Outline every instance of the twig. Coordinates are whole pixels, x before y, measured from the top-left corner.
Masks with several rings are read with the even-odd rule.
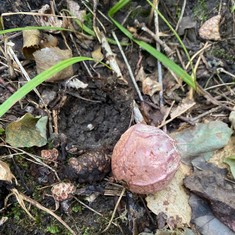
[[[141,28],[140,29],[147,33],[159,44],[163,47],[163,49],[169,57],[173,55],[174,53],[171,49],[165,42],[160,39],[158,35],[159,35],[159,31],[158,29],[158,33],[154,34],[144,23],[139,23],[136,19],[135,22],[138,25],[136,26]]]
[[[119,41],[116,36],[115,32],[112,32],[112,34],[116,42],[121,53],[125,63],[128,69],[129,74],[131,78],[133,84],[139,97],[140,101],[143,101],[144,100],[142,95],[140,91],[138,86],[134,77],[134,75],[131,68],[123,51],[122,48],[121,43],[120,45]]]
[[[15,152],[18,151],[32,158],[34,160],[27,159],[27,160],[39,165],[41,165],[48,168],[52,171],[53,171],[58,181],[61,181],[56,171],[57,170],[55,170],[40,160],[40,157],[27,152],[19,148],[10,146],[9,145],[1,144],[0,145],[1,146],[3,146],[7,148],[13,149]]]
[[[12,48],[14,45],[14,43],[10,42],[8,43],[7,44],[7,48],[8,52],[10,55],[15,61],[19,67],[24,76],[27,80],[28,81],[30,81],[31,80],[29,76],[24,68],[21,64],[19,60],[14,52]],[[34,90],[37,95],[40,99],[44,105],[46,107],[45,103],[40,94],[36,88],[34,88]]]
[[[37,207],[37,208],[42,210],[54,217],[56,219],[66,228],[74,235],[76,235],[76,234],[69,226],[66,222],[65,222],[57,215],[52,211],[47,208],[43,206],[38,202],[32,199],[21,193],[18,194],[22,197],[22,199],[28,202]]]
[[[108,230],[113,221],[115,215],[120,202],[125,192],[125,188],[123,186],[123,189],[119,197],[114,209],[110,220],[107,226],[106,227],[101,233],[103,233]]]
[[[160,107],[163,107],[164,105],[163,90],[163,86],[162,71],[162,67],[160,62],[159,60],[157,61],[158,67],[158,81],[161,86],[162,89],[159,92],[159,99]],[[157,9],[158,11],[158,4],[159,2],[157,1],[156,7],[155,5],[156,10],[156,12],[154,8],[154,16],[155,30],[155,34],[157,39],[159,40],[159,19]],[[156,47],[159,52],[161,51],[160,44],[158,43],[156,43]]]
[[[175,31],[177,31],[182,19],[184,14],[187,1],[188,0],[184,0],[182,7],[181,13],[178,21],[176,26]]]
[[[112,69],[116,74],[118,79],[122,81],[124,84],[128,84],[128,83],[123,76],[117,62],[115,58],[116,57],[114,53],[112,51],[110,45],[109,45],[107,40],[103,32],[100,32],[100,37],[102,45],[102,48],[105,50],[106,54],[106,58],[109,63],[109,64]]]
[[[217,105],[225,109],[230,111],[234,111],[234,109],[227,106],[223,104],[215,98],[209,93],[202,88],[199,84],[197,84],[197,88],[199,93],[203,95],[206,99],[212,103],[212,104]]]
[[[216,107],[211,109],[205,112],[204,112],[201,114],[195,117],[190,119],[191,122],[195,122],[197,120],[205,116],[207,116],[207,115],[220,110],[222,108],[219,106]]]

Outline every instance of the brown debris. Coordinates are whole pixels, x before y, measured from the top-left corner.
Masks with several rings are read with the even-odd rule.
[[[69,159],[68,164],[68,165],[65,169],[65,173],[71,180],[75,180],[81,183],[88,182],[90,183],[102,180],[105,176],[110,170],[110,157],[102,151],[91,151],[83,154],[78,157],[73,157]]]

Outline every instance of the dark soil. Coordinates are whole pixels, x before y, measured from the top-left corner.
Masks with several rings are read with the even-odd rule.
[[[93,62],[87,63],[92,73],[91,78],[82,63],[74,66],[74,71],[78,78],[89,85],[84,89],[75,89],[64,86],[63,82],[55,83],[44,83],[37,88],[41,94],[45,91],[55,92],[56,96],[48,105],[49,112],[57,114],[57,123],[49,123],[55,128],[53,133],[49,133],[49,142],[47,147],[26,149],[26,151],[38,155],[42,149],[50,149],[55,148],[59,150],[59,155],[57,165],[50,165],[65,182],[71,180],[68,173],[68,162],[71,157],[79,158],[82,154],[97,151],[102,151],[110,157],[114,146],[120,137],[133,122],[133,99],[139,105],[147,124],[157,125],[161,123],[168,107],[170,108],[173,100],[176,108],[187,95],[189,90],[185,85],[180,86],[165,68],[163,67],[164,107],[160,106],[158,92],[152,96],[144,95],[144,103],[140,101],[129,78],[127,70],[117,46],[112,44],[112,48],[128,85],[124,84],[108,69],[101,65],[95,67]],[[202,23],[221,12],[222,18],[220,27],[221,41],[210,41],[211,47],[203,52],[203,62],[199,63],[197,70],[197,82],[204,89],[225,83],[230,83],[235,80],[229,74],[235,74],[235,34],[234,15],[231,11],[231,1],[227,0],[220,1],[188,0],[184,16],[190,16],[196,24],[195,28],[184,31],[181,37],[191,57],[206,43],[198,36],[198,30]],[[71,179],[77,187],[76,197],[61,205],[56,212],[77,234],[86,235],[100,234],[108,224],[117,201],[122,189],[112,178],[112,172],[107,170],[104,177],[101,171],[97,176],[97,166],[92,165],[96,161],[92,161],[91,165],[88,164],[89,174],[94,175],[89,180],[79,181],[76,177]],[[21,153],[13,157],[14,150],[8,147],[4,147],[4,136],[1,135],[2,144],[0,148],[0,157],[9,164],[18,181],[17,189],[29,196],[51,210],[55,210],[55,204],[50,191],[51,186],[59,181],[54,173],[45,167],[29,161],[27,155]],[[3,207],[9,187],[4,181],[0,186],[0,196],[1,216],[9,219],[4,223],[0,224],[0,234],[9,235],[17,234],[21,235],[70,234],[61,224],[48,214],[31,206],[30,210],[35,217],[35,221],[31,220],[13,197],[8,198],[7,206]],[[145,200],[141,197],[127,192],[122,199],[112,224],[103,234],[117,235],[122,234],[138,234],[142,232],[155,233],[160,224],[166,224],[146,208]],[[215,89],[208,90],[212,96],[227,107],[217,105],[207,98],[196,93],[194,98],[197,103],[189,112],[168,124],[168,130],[173,130],[210,119],[218,119],[228,122],[229,111],[234,107],[234,87],[229,87],[222,85]],[[32,91],[21,102],[14,105],[0,120],[0,127],[5,128],[7,124],[28,112],[34,115],[48,115],[47,111],[41,106],[38,97]],[[157,63],[155,59],[136,45],[131,42],[124,50],[133,72],[137,75],[141,67],[147,76],[155,76],[157,72]],[[25,80],[20,72],[12,73],[5,64],[9,64],[2,49],[0,69],[0,105],[18,88],[18,84]],[[135,20],[148,24],[150,11],[150,6],[144,1],[132,1],[115,16],[119,22],[128,17],[124,25],[135,28]],[[79,47],[80,55],[91,56],[92,51],[101,43],[96,39],[89,40],[81,33],[73,42],[67,33],[57,35],[61,49],[66,47],[65,38],[72,49],[74,57],[79,55],[75,47]],[[50,4],[50,0],[25,0],[19,1],[1,0],[0,13],[19,12],[31,12],[40,8],[45,4]],[[160,21],[160,31],[169,35],[162,38],[171,48],[174,52],[172,59],[183,67],[188,61],[181,47],[164,22]],[[160,10],[172,26],[176,26],[183,1],[167,1],[160,1]],[[22,32],[9,34],[9,39],[15,43],[14,50],[21,62],[26,62],[25,67],[31,78],[36,75],[35,62],[26,60],[22,53]],[[4,29],[38,25],[33,16],[20,14],[4,16]],[[98,17],[102,22],[107,31],[106,36],[112,38],[111,31],[115,31],[120,40],[128,40],[110,22],[105,20],[98,13]],[[104,0],[99,2],[97,9],[107,16],[107,12],[115,2]],[[65,0],[56,1],[56,13],[67,7]],[[155,46],[155,42],[148,36],[136,28],[137,35],[143,39],[147,39]],[[217,111],[201,117],[200,115],[217,107]],[[0,48],[4,49],[4,38],[0,36]],[[217,68],[222,68],[229,73],[219,73]],[[92,17],[88,19],[85,23],[92,24]],[[152,22],[149,28],[154,31],[154,26]],[[75,1],[84,9],[81,1]],[[94,2],[90,1],[88,5],[92,8]],[[142,83],[138,82],[141,90]],[[188,74],[192,72],[189,67]],[[197,64],[195,59],[192,64]],[[132,13],[127,17],[128,12]]]

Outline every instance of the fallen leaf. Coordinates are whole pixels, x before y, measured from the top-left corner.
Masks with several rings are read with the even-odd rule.
[[[195,102],[187,98],[184,98],[181,103],[182,104],[179,104],[174,110],[173,108],[170,114],[171,118],[171,120],[172,120],[181,115],[187,111],[191,108],[196,104]]]
[[[97,47],[94,51],[93,50],[91,54],[93,59],[96,61],[94,62],[101,62],[104,58],[104,56],[101,51],[101,46]]]
[[[177,143],[178,150],[180,151],[182,157],[185,161],[190,160],[189,158],[197,157],[200,154],[214,151],[224,147],[228,142],[233,132],[228,126],[227,124],[221,121],[212,121],[205,124],[201,123],[197,124],[195,127],[186,129],[180,132],[175,132],[170,135]]]
[[[33,53],[33,55],[35,59],[37,72],[38,74],[48,69],[59,62],[63,60],[68,59],[72,57],[72,52],[69,50],[62,50],[57,47],[54,47],[50,48],[44,48]],[[46,81],[48,82],[54,82],[62,80],[73,76],[73,70],[72,66],[70,66],[52,76],[51,78]]]
[[[83,23],[85,18],[86,12],[85,10],[80,10],[80,7],[78,3],[74,1],[70,0],[67,0],[67,5],[68,9],[72,15],[76,16],[78,20],[82,23]]]
[[[197,195],[192,194],[189,199],[189,203],[192,209],[192,218],[191,223],[195,225],[197,231],[202,235],[230,235],[234,235],[234,232],[216,218],[213,214],[207,202],[200,197],[196,196]]]
[[[12,182],[13,179],[15,179],[15,177],[12,173],[7,163],[4,162],[0,160],[0,180],[3,181]]]
[[[202,39],[211,40],[219,40],[221,39],[219,29],[219,25],[221,17],[221,15],[217,15],[204,22],[204,24],[200,27],[199,32],[199,34]]]
[[[83,89],[87,88],[88,84],[81,81],[77,78],[72,78],[65,82],[65,86],[68,88],[73,88],[78,90],[79,88]]]
[[[189,172],[189,168],[182,164],[178,170],[175,175],[175,176],[168,186],[163,190],[156,193],[157,194],[149,195],[146,198],[148,208],[155,214],[157,215],[162,212],[166,214],[169,221],[170,221],[171,225],[174,220],[174,227],[177,228],[187,227],[190,223],[191,215],[191,209],[188,203],[189,197],[185,191],[183,185],[183,181],[185,174]]]
[[[184,179],[184,185],[192,192],[205,199],[209,204],[214,214],[218,219],[229,227],[235,232],[235,184],[227,179],[227,170],[217,167],[211,163],[202,163],[199,170],[195,169],[195,171],[192,175],[188,176]]]
[[[191,17],[189,16],[185,16],[185,18],[184,16],[180,22],[178,30],[178,34],[181,36],[184,35],[186,29],[195,29],[196,25],[196,21],[193,21]]]
[[[41,38],[41,34],[39,30],[23,30],[23,46],[22,51],[26,59],[33,59],[33,53],[38,49],[39,49],[40,42]]]
[[[44,116],[45,117],[35,117],[28,113],[25,114],[25,115],[18,120],[9,124],[6,128],[6,142],[10,144],[11,146],[16,147],[29,147],[36,146],[40,147],[46,145],[47,143],[46,128],[48,117]]]
[[[231,173],[232,173],[234,180],[235,178],[235,155],[231,156],[230,156],[225,159],[224,162],[225,163],[229,165]]]
[[[161,85],[155,80],[149,77],[145,77],[147,78],[142,81],[142,92],[146,95],[153,96],[154,94],[162,89]]]

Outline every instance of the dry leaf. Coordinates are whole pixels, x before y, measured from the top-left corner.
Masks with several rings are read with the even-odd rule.
[[[181,104],[176,107],[178,108],[173,109],[170,115],[171,117],[171,119],[173,119],[181,115],[191,108],[196,104],[195,102],[189,99],[185,98],[186,99],[183,99]]]
[[[138,81],[142,81],[141,82],[145,79],[146,79],[146,76],[143,66],[141,66],[137,73],[135,78],[137,82]]]
[[[72,57],[72,52],[69,50],[62,50],[57,47],[52,47],[54,48],[44,48],[33,53],[33,55],[35,59],[37,71],[38,74],[48,69],[59,62],[63,60],[68,59]],[[54,82],[68,78],[73,76],[73,70],[72,66],[70,66],[60,72],[57,73],[47,80],[49,82]]]
[[[41,35],[39,30],[23,30],[23,47],[22,51],[26,59],[33,59],[33,55],[32,54],[38,49],[39,49]]]
[[[77,2],[71,0],[67,0],[67,5],[68,9],[71,13],[72,15],[76,16],[78,20],[82,23],[84,22],[85,14],[86,16],[86,11],[84,10],[80,10],[80,7]]]
[[[190,224],[191,216],[191,209],[188,203],[189,196],[186,193],[183,186],[183,180],[186,174],[188,174],[190,169],[185,165],[181,164],[181,165],[175,176],[168,186],[164,190],[160,191],[155,194],[146,196],[146,199],[148,208],[155,214],[157,215],[162,212],[166,214],[168,223],[169,226],[174,227],[180,228],[186,226]]]
[[[199,30],[199,34],[202,39],[211,40],[219,40],[221,39],[219,29],[219,25],[221,17],[221,15],[218,15],[211,18],[205,22],[204,23]]]
[[[95,61],[96,62],[101,62],[104,58],[104,56],[101,51],[101,47],[100,46],[98,47],[91,53],[92,57]]]
[[[22,50],[24,55],[26,59],[34,59],[33,54],[36,51],[42,48],[49,47],[56,47],[58,43],[58,39],[52,35],[50,34],[43,34],[38,30],[24,30],[23,33],[23,46]]]
[[[43,34],[42,40],[40,42],[40,48],[52,47],[56,47],[58,44],[58,39],[54,36],[50,34]]]
[[[142,92],[147,95],[152,96],[157,92],[161,90],[161,86],[157,81],[152,79],[149,77],[147,77],[147,78],[143,80],[142,85]]]
[[[12,173],[7,163],[4,162],[0,160],[0,180],[5,181],[12,182],[12,179],[15,179],[15,177]]]
[[[194,20],[189,16],[185,16],[185,18],[184,16],[180,22],[178,30],[178,34],[181,36],[184,35],[186,29],[195,29],[196,25],[196,21],[192,21]]]
[[[51,14],[51,16],[39,16],[35,17],[37,21],[40,26],[44,26],[61,27],[66,28],[66,27],[68,23],[66,18],[62,18],[64,19],[62,20],[57,17],[53,16],[52,11],[49,5],[48,4],[44,4],[41,9],[39,9],[38,13],[45,14]],[[56,33],[60,31],[58,31],[53,30],[49,32]]]

